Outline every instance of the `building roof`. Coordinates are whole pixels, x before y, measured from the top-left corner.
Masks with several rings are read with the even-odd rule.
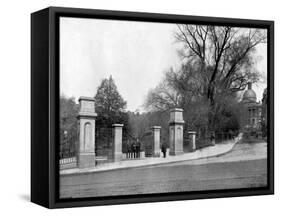
[[[248,89],[244,92],[242,101],[245,102],[256,102],[257,98],[256,94],[254,90],[252,90],[252,84],[250,83],[248,83]]]

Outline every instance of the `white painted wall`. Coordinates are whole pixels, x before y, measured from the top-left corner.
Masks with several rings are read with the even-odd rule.
[[[35,0],[23,1],[7,0],[1,2],[0,13],[1,18],[0,51],[1,62],[0,96],[2,102],[0,107],[1,119],[0,129],[1,139],[1,152],[0,161],[1,167],[0,190],[1,215],[68,215],[114,215],[119,214],[124,216],[163,215],[217,215],[229,216],[246,215],[275,215],[280,205],[280,163],[280,147],[281,137],[276,133],[275,149],[276,161],[276,196],[263,196],[217,199],[144,204],[111,206],[88,208],[77,208],[50,211],[29,202],[30,180],[30,13],[48,6],[67,6],[72,7],[149,12],[197,15],[276,20],[275,36],[276,40],[275,51],[276,55],[275,84],[281,84],[281,66],[278,61],[281,57],[280,53],[281,23],[280,4],[277,0],[254,1],[237,0],[233,1],[217,0],[206,1],[199,0],[195,1],[181,0],[163,0],[159,1],[145,0],[134,1],[128,0],[86,0],[82,1],[66,0]],[[281,116],[281,112],[276,112],[276,132],[281,131]],[[280,109],[281,102],[280,98],[276,97],[276,110]],[[277,95],[281,90],[281,85],[276,85],[275,94]]]

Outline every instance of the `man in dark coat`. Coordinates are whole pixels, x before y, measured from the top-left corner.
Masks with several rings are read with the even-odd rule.
[[[163,153],[163,157],[166,158],[166,153],[167,149],[165,144],[162,144],[161,149],[161,150]]]
[[[136,150],[138,159],[140,157],[140,153],[141,141],[140,143],[139,139],[137,139]]]
[[[211,142],[211,146],[212,144],[214,147],[215,143],[215,136],[214,132],[212,133],[211,134],[210,138]]]
[[[133,158],[136,158],[136,143],[134,142],[132,146],[133,156]]]

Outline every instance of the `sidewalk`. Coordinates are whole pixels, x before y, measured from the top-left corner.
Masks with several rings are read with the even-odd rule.
[[[89,173],[113,170],[130,168],[156,165],[184,161],[193,160],[205,158],[217,156],[227,153],[232,150],[235,145],[240,139],[242,135],[240,135],[232,141],[227,143],[219,144],[201,149],[197,150],[194,152],[186,153],[181,155],[175,156],[169,156],[165,158],[147,158],[135,160],[126,160],[118,162],[101,164],[101,165],[91,168],[87,168],[81,169],[77,168],[61,170],[60,173],[61,175]]]

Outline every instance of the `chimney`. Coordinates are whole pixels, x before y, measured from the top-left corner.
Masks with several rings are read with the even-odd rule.
[[[250,82],[248,82],[248,90],[251,90],[252,88],[252,83]]]

